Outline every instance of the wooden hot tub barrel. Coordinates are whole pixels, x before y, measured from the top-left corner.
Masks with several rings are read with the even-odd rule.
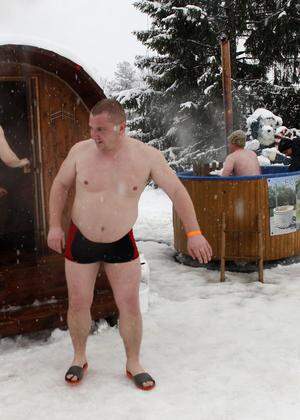
[[[266,167],[261,176],[241,177],[195,176],[192,172],[178,173],[179,177],[189,193],[194,205],[199,224],[205,236],[211,244],[213,251],[213,260],[220,260],[221,248],[221,225],[223,211],[226,218],[226,229],[233,232],[227,235],[226,244],[226,254],[240,257],[256,257],[258,252],[257,235],[251,233],[257,230],[257,217],[261,215],[264,251],[264,261],[271,261],[300,255],[300,229],[294,232],[271,236],[270,231],[269,201],[268,188],[268,179],[284,177],[297,177],[300,181],[300,172],[281,172],[286,170],[283,166],[271,167]],[[173,211],[174,245],[177,252],[188,256],[186,236],[182,225],[175,211]],[[236,231],[244,231],[242,234]]]

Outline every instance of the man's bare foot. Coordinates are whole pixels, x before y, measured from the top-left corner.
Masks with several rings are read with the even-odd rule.
[[[88,365],[86,359],[78,359],[74,358],[74,359],[69,370],[68,371],[65,376],[65,379],[70,382],[78,383],[82,378],[84,373],[85,370],[86,372]],[[78,367],[83,369],[83,372],[80,371],[80,368],[77,375],[76,370],[72,369],[72,367]],[[71,370],[72,370],[70,373],[68,372]]]
[[[128,374],[128,373],[133,377],[137,375],[142,373],[146,373],[146,372],[140,364],[141,363],[127,362],[126,367],[127,375],[130,377]],[[152,388],[155,384],[154,380],[150,380],[152,381],[148,381],[142,382],[143,388],[147,389],[148,388]]]

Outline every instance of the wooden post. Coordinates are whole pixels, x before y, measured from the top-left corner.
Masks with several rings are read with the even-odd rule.
[[[226,35],[223,34],[221,37],[221,46],[222,68],[223,94],[224,111],[225,115],[226,139],[227,139],[228,135],[232,132],[233,128],[233,121],[232,98],[231,72],[230,46],[230,43]],[[227,153],[229,152],[228,147],[227,140],[226,141],[226,147]]]
[[[225,251],[226,241],[225,234],[226,236],[225,229],[226,229],[225,212],[223,212],[222,217],[221,237],[221,255],[220,274],[220,282],[224,282],[225,280]]]

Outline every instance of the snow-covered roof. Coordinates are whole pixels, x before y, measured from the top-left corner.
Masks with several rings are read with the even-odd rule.
[[[64,47],[62,44],[57,44],[45,39],[35,37],[23,36],[16,36],[12,34],[1,34],[0,39],[0,46],[7,45],[26,45],[45,49],[53,52],[60,55],[81,66],[88,75],[99,85],[100,76],[97,70],[87,63],[82,61],[82,59],[73,51]]]
[[[93,76],[93,72],[80,60],[74,55],[60,46],[54,45],[39,39],[35,40],[31,38],[27,38],[17,39],[13,37],[7,36],[1,38],[0,45],[0,61],[7,63],[19,63],[32,65],[51,73],[65,81],[81,98],[88,108],[92,107],[105,96],[102,89],[97,81]]]

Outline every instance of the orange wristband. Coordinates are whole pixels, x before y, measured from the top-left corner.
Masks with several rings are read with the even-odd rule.
[[[198,235],[202,235],[202,234],[201,230],[197,230],[193,231],[190,231],[186,233],[186,234],[188,238],[193,237]]]

